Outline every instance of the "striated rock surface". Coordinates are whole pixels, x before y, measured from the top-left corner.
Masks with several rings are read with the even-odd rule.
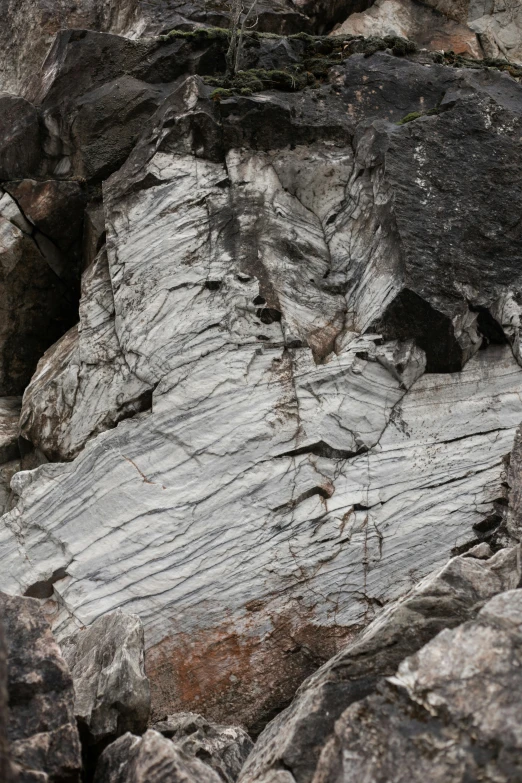
[[[336,721],[350,704],[358,702],[375,691],[383,677],[392,675],[401,661],[418,650],[443,629],[451,628],[475,616],[487,600],[494,596],[519,585],[521,574],[520,550],[516,548],[501,551],[489,560],[482,561],[472,557],[458,557],[450,561],[445,567],[422,582],[404,599],[390,606],[379,615],[359,637],[302,684],[291,706],[280,714],[262,733],[240,776],[240,782],[269,781],[276,783],[302,783],[313,780],[322,780],[323,762],[319,760],[322,749],[326,756],[331,743],[330,738],[337,729]]]
[[[143,628],[139,617],[128,615],[121,612],[116,612],[102,617],[87,628],[79,631],[62,643],[63,656],[70,669],[74,686],[74,709],[82,737],[90,744],[99,744],[129,731],[139,734],[146,730],[150,709],[150,688],[144,669]]]
[[[52,459],[73,461],[20,472],[11,482],[19,503],[4,517],[0,537],[3,588],[16,593],[42,589],[59,639],[121,607],[143,619],[155,721],[175,710],[194,710],[222,723],[238,722],[257,731],[292,698],[301,681],[342,648],[385,607],[454,554],[487,540],[495,547],[507,500],[506,463],[522,413],[517,313],[520,292],[519,159],[521,87],[499,71],[454,69],[426,60],[360,52],[331,67],[329,82],[298,92],[265,92],[216,98],[198,75],[170,85],[168,96],[151,119],[126,164],[103,185],[107,246],[84,274],[80,324],[47,353],[24,397],[21,432]],[[111,51],[145,69],[151,50],[113,36],[68,34],[64,63],[110,38]],[[117,59],[103,63],[101,81],[121,72]],[[59,104],[68,83],[56,77],[50,88]]]
[[[495,597],[485,605],[476,619],[452,630],[445,630],[415,655],[402,662],[397,673],[379,693],[351,706],[336,724],[334,736],[324,750],[313,781],[324,783],[338,781],[422,781],[426,779],[447,783],[466,780],[513,781],[522,779],[520,722],[522,715],[517,693],[521,686],[522,626],[522,590],[512,590]]]
[[[44,783],[75,783],[80,780],[80,745],[74,716],[72,679],[37,601],[32,598],[11,597],[0,593],[0,607],[7,648],[9,714],[7,730],[13,767],[13,779],[22,783],[37,781]]]
[[[167,717],[153,726],[153,729],[170,739],[187,755],[199,758],[216,771],[225,783],[234,783],[238,776],[249,754],[253,747],[253,743],[248,734],[241,728],[237,726],[223,726],[209,722],[203,716],[193,713],[178,713]]]

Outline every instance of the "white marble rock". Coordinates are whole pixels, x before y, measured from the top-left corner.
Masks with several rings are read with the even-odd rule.
[[[478,352],[460,374],[424,375],[424,356],[409,344],[380,346],[378,336],[349,334],[345,311],[379,310],[391,290],[371,263],[361,281],[354,268],[366,262],[358,250],[372,222],[346,194],[352,172],[350,154],[319,144],[305,151],[265,154],[229,153],[226,166],[186,154],[158,152],[133,183],[115,178],[105,192],[111,298],[106,322],[98,296],[103,275],[85,279],[80,337],[72,333],[45,357],[23,405],[27,412],[31,395],[41,410],[64,403],[70,411],[54,434],[65,455],[78,454],[70,464],[48,464],[13,477],[18,503],[2,520],[0,531],[1,589],[19,593],[42,581],[55,585],[48,607],[58,639],[118,608],[139,615],[144,626],[155,717],[177,710],[196,710],[211,718],[251,724],[291,694],[325,649],[334,651],[387,604],[448,559],[452,550],[475,540],[474,526],[495,513],[495,503],[504,498],[504,462],[522,415],[522,372],[507,345]],[[154,389],[152,408],[92,437],[106,413],[98,403],[129,394],[129,379]],[[346,284],[347,298],[323,283],[328,272]],[[317,164],[314,186],[308,181],[311,164]],[[70,339],[69,359],[60,353]]]

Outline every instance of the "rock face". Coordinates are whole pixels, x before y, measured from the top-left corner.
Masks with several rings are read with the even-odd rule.
[[[336,724],[335,735],[323,752],[314,781],[328,783],[367,780],[430,780],[443,782],[468,780],[514,781],[522,778],[520,723],[522,717],[517,692],[521,686],[522,630],[522,590],[512,590],[494,598],[485,605],[476,619],[452,630],[445,630],[415,655],[405,660],[380,693],[351,706]]]
[[[62,644],[63,655],[70,669],[74,685],[74,709],[80,730],[89,744],[101,744],[128,731],[138,734],[146,730],[150,709],[150,689],[144,670],[143,629],[139,617],[117,612],[102,617],[86,629],[78,631]]]
[[[7,730],[13,766],[13,779],[21,783],[37,781],[48,783],[74,783],[80,780],[80,745],[74,716],[72,680],[64,660],[36,600],[31,598],[10,597],[0,593],[0,603],[7,648],[9,713]]]
[[[496,70],[451,69],[423,55],[405,59],[384,51],[365,58],[362,50],[331,66],[327,82],[302,91],[218,96],[198,75],[156,87],[165,96],[124,166],[102,186],[108,247],[84,273],[80,323],[46,354],[24,396],[22,434],[53,460],[74,460],[17,474],[11,483],[18,500],[0,529],[1,585],[11,592],[42,592],[60,640],[122,606],[143,620],[155,721],[175,710],[196,710],[219,722],[239,722],[257,731],[291,699],[302,680],[349,642],[377,613],[457,552],[494,537],[503,520],[508,495],[506,462],[522,415],[519,356],[520,234],[518,211],[521,183],[519,148],[522,91],[516,80]],[[63,108],[74,65],[108,45],[115,58],[103,62],[92,89],[121,78],[121,69],[152,72],[158,61],[151,46],[100,34],[63,34],[54,50],[64,55],[43,99]],[[79,75],[76,87],[80,103],[87,88]]]
[[[168,781],[183,783],[222,783],[222,778],[207,765],[198,759],[185,754],[172,742],[154,730],[148,730],[141,739],[128,733],[107,748],[102,755],[96,771],[95,783],[126,783],[131,780],[137,783],[164,783]]]
[[[253,746],[252,740],[242,728],[235,726],[223,726],[211,723],[200,715],[193,713],[179,713],[170,716],[156,724],[153,728],[164,736],[170,739],[187,755],[198,758],[214,769],[225,783],[234,783],[238,776]]]
[[[240,776],[240,783],[272,780],[276,783],[303,783],[313,780],[322,780],[323,762],[318,760],[323,748],[328,749],[338,719],[347,707],[374,692],[383,677],[392,675],[401,661],[421,648],[441,630],[451,628],[476,615],[486,601],[497,594],[518,586],[521,575],[520,551],[516,548],[502,551],[489,560],[481,561],[471,557],[457,557],[440,571],[419,584],[406,598],[387,608],[357,639],[321,668],[301,686],[292,705],[278,716],[262,733]],[[396,779],[391,777],[374,779]]]

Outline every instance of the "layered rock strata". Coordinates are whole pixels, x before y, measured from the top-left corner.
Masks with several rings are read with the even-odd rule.
[[[468,71],[382,54],[354,54],[331,69],[330,82],[315,89],[217,98],[197,75],[173,85],[124,166],[103,185],[107,246],[84,273],[80,324],[46,354],[23,399],[22,433],[52,460],[74,460],[19,473],[11,483],[19,501],[5,518],[0,537],[4,588],[17,593],[40,589],[59,639],[121,606],[143,619],[155,718],[185,708],[222,721],[241,721],[258,731],[273,712],[289,701],[301,680],[346,643],[384,607],[454,554],[492,536],[502,521],[507,497],[506,462],[522,414],[517,320],[520,283],[518,204],[521,178],[517,161],[521,102],[518,82],[495,71]],[[90,37],[67,37],[56,46],[74,64]],[[46,83],[46,99],[63,94],[65,69],[56,68],[56,81]],[[122,38],[115,49],[140,67],[140,52]],[[114,60],[102,78],[114,78],[121,66]]]

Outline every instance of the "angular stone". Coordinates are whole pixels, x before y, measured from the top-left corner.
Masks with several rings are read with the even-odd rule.
[[[151,727],[173,741],[180,750],[189,756],[199,758],[217,772],[225,783],[234,783],[253,747],[253,743],[248,734],[241,728],[237,726],[223,726],[209,722],[202,716],[195,713],[179,713],[170,716]]]
[[[404,599],[386,608],[357,639],[321,668],[301,686],[291,706],[280,714],[262,733],[239,778],[240,783],[251,783],[271,780],[291,783],[308,781],[337,780],[333,773],[322,776],[325,762],[319,759],[321,751],[328,757],[331,734],[337,733],[336,722],[346,708],[374,692],[382,677],[391,676],[403,659],[417,651],[441,630],[454,627],[474,616],[489,598],[518,585],[521,574],[520,550],[516,548],[502,551],[486,562],[459,556],[421,583]],[[351,711],[354,715],[359,707],[356,703]],[[285,777],[280,777],[280,769],[286,770]]]
[[[74,696],[71,676],[37,601],[31,598],[11,597],[0,593],[0,600],[7,647],[9,708],[8,736],[13,764],[13,772],[15,781],[45,781],[49,783],[74,783],[80,779],[80,746],[73,705]]]
[[[380,693],[351,706],[336,724],[334,737],[324,749],[314,779],[315,783],[355,782],[362,780],[402,780],[407,769],[408,780],[420,782],[428,778],[436,783],[452,783],[466,779],[505,782],[522,779],[522,737],[520,729],[522,713],[517,693],[522,685],[522,590],[511,590],[495,597],[484,606],[477,618],[451,630],[445,630],[412,657],[405,660]]]
[[[150,688],[144,669],[143,628],[139,617],[116,612],[102,616],[86,629],[80,629],[61,644],[64,658],[70,669],[74,686],[74,710],[84,741],[95,745],[115,738],[128,731],[140,734],[146,730],[150,709]]]
[[[148,730],[141,739],[128,733],[106,748],[101,757],[96,770],[95,783],[126,783],[131,780],[135,783],[191,783],[222,783],[222,778],[208,766],[197,758],[187,755],[172,742],[154,730]]]

